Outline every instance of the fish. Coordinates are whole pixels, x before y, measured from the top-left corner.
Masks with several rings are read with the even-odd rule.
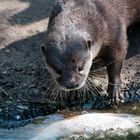
[[[115,132],[118,130],[124,130],[126,131],[130,129],[138,129],[140,125],[140,116],[133,115],[129,114],[125,114],[109,113],[88,113],[86,114],[80,115],[55,122],[45,128],[39,135],[31,139],[32,140],[55,140],[62,137],[68,137],[74,135],[92,135],[96,133],[109,131],[111,130]]]

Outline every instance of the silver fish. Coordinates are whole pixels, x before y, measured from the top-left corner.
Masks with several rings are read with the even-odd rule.
[[[74,117],[60,121],[54,123],[47,127],[36,137],[30,140],[54,140],[60,137],[66,137],[70,136],[74,134],[80,135],[87,134],[87,135],[94,134],[98,132],[104,132],[109,130],[113,130],[115,131],[119,129],[123,130],[134,129],[139,128],[140,122],[140,116],[131,115],[127,114],[122,114],[104,113],[87,113],[89,114],[85,114]]]

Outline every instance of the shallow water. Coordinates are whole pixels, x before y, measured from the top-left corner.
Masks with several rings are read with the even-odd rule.
[[[0,129],[0,140],[32,140],[30,139],[40,134],[45,127],[52,123],[56,121],[61,120],[70,116],[74,116],[80,114],[82,114],[82,112],[77,112],[65,110],[57,114],[55,114],[44,117],[39,117],[34,120],[33,121],[32,123],[27,125],[27,126],[19,128],[9,130],[5,129]],[[131,132],[127,131],[127,132],[120,131],[115,134],[114,132],[113,134],[109,132],[103,133],[105,134],[100,133],[100,135],[95,135],[91,138],[86,138],[89,139],[95,140],[93,139],[100,140],[119,140],[117,139],[124,140],[140,140],[140,132]],[[88,112],[107,112],[122,113],[126,113],[130,114],[139,115],[140,117],[140,103],[136,103],[134,104],[129,104],[119,107],[119,109],[113,109],[97,111],[98,110],[92,110]],[[82,137],[74,136],[76,137],[64,138],[64,140],[74,140],[76,139],[81,140],[86,139]]]
[[[0,129],[0,140],[29,140],[34,137],[38,135],[45,127],[51,123],[56,121],[61,120],[64,118],[62,115],[58,114],[53,114],[55,115],[50,115],[46,117],[39,117],[34,120],[33,121],[32,123],[24,127],[17,128],[9,130],[5,129]]]

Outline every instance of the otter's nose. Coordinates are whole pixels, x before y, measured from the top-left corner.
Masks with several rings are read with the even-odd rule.
[[[78,87],[80,85],[78,84],[70,83],[72,84],[68,84],[64,85],[66,86],[66,88],[70,89],[74,89]]]

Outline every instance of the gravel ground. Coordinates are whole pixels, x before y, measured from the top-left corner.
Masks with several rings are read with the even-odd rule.
[[[80,99],[76,97],[76,101],[72,99],[69,101],[60,104],[60,102],[50,103],[48,99],[44,98],[44,92],[46,91],[48,82],[47,83],[48,75],[45,67],[40,48],[40,45],[45,36],[45,32],[47,29],[48,19],[51,9],[55,2],[54,0],[0,0],[0,60],[0,115],[1,119],[0,120],[18,120],[29,119],[35,117],[39,115],[46,115],[54,112],[66,106],[71,107],[69,106],[81,105]],[[125,96],[125,102],[129,102],[140,101],[140,41],[140,25],[136,25],[130,29],[128,38],[129,42],[129,49],[127,58],[124,64],[122,75],[122,86],[123,86],[122,90]],[[102,108],[108,106],[100,97],[93,97],[92,101],[92,108]],[[103,76],[102,80],[102,86],[106,88],[106,76]],[[100,76],[94,79],[100,80]],[[0,124],[3,124],[2,121],[0,121]]]

